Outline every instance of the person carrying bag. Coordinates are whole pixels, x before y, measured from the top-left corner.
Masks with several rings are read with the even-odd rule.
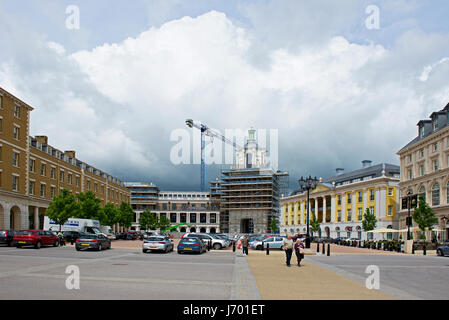
[[[304,259],[304,253],[301,252],[301,248],[304,249],[304,246],[300,239],[297,239],[297,240],[294,246],[295,252],[297,259],[297,263],[299,268],[300,266],[301,260]]]

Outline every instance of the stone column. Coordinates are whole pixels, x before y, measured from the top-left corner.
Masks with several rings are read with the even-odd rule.
[[[331,195],[331,221],[330,221],[331,223],[336,222],[336,214],[335,210],[336,206],[335,203],[336,199],[335,195]]]
[[[34,223],[35,229],[39,229],[39,208],[36,206],[34,209]]]
[[[323,213],[322,222],[323,224],[326,223],[326,204],[327,206],[326,201],[326,196],[324,196],[323,199]]]
[[[315,217],[318,221],[318,198],[313,199],[315,200],[315,207],[314,209],[315,213]]]

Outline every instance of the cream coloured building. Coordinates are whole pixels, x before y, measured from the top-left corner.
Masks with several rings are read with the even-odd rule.
[[[320,223],[320,231],[314,235],[320,237],[344,237],[366,239],[366,236],[362,230],[363,215],[367,208],[377,216],[377,228],[388,228],[397,229],[398,225],[399,195],[397,190],[399,182],[399,166],[384,163],[372,166],[370,161],[365,160],[362,169],[343,174],[343,169],[338,169],[337,175],[326,179],[321,179],[316,188],[310,191],[310,212],[309,221],[314,213]],[[281,206],[282,210],[280,232],[290,234],[306,234],[307,222],[307,192],[295,192],[294,194],[281,199]],[[374,239],[381,239],[383,235],[374,235]],[[395,237],[395,234],[386,234],[385,237]]]
[[[401,175],[401,179],[399,184],[400,194],[400,198],[405,197],[408,193],[413,194],[424,195],[427,202],[435,212],[440,222],[433,227],[442,231],[437,232],[444,234],[444,239],[448,239],[449,229],[448,221],[449,217],[449,103],[442,110],[434,112],[430,115],[430,119],[422,120],[418,122],[418,135],[397,153],[400,157]],[[407,208],[401,208],[399,215],[400,229],[406,228],[406,218],[408,214]],[[416,231],[413,239],[417,239]],[[417,226],[414,223],[415,231]],[[430,237],[429,232],[426,237]]]

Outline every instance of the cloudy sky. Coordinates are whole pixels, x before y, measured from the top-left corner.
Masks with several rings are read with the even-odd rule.
[[[350,171],[361,167],[361,160],[399,164],[396,152],[417,135],[416,123],[449,103],[449,26],[447,19],[449,4],[446,0],[417,1],[409,0],[361,1],[237,0],[70,0],[0,0],[0,86],[16,95],[34,107],[31,118],[31,135],[48,135],[50,144],[62,150],[76,150],[78,158],[126,181],[152,181],[165,190],[199,190],[199,165],[189,164],[174,165],[170,159],[170,151],[176,143],[169,139],[174,130],[184,129],[192,133],[183,122],[188,118],[199,120],[218,130],[255,127],[278,130],[279,169],[290,171],[290,189],[296,188],[298,176],[310,174],[325,177],[333,175],[338,166]],[[371,4],[379,8],[379,29],[368,28],[373,12],[367,9]],[[207,180],[213,180],[219,172],[220,165],[207,166]],[[71,4],[79,8],[79,29],[73,29],[74,15]]]

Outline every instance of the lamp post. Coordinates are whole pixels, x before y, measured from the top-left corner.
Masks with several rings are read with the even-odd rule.
[[[409,191],[406,196],[407,200],[408,215],[407,220],[408,231],[407,232],[407,240],[410,240],[411,234],[410,229],[412,224],[411,217],[410,213],[412,205],[416,207],[417,197],[418,196],[414,195]],[[412,201],[415,200],[415,202],[413,205]]]
[[[444,216],[440,219],[442,219],[443,225],[443,230],[442,228],[443,234],[443,239],[441,240],[445,241],[447,237],[446,238],[447,233],[446,226],[447,226],[447,222],[449,219],[445,216]]]
[[[300,189],[302,192],[307,191],[307,229],[306,244],[306,248],[310,249],[310,231],[309,224],[310,198],[309,200],[310,190],[311,190],[315,189],[318,182],[317,178],[315,177],[313,178],[309,175],[310,176],[305,178],[301,176],[299,180]]]

